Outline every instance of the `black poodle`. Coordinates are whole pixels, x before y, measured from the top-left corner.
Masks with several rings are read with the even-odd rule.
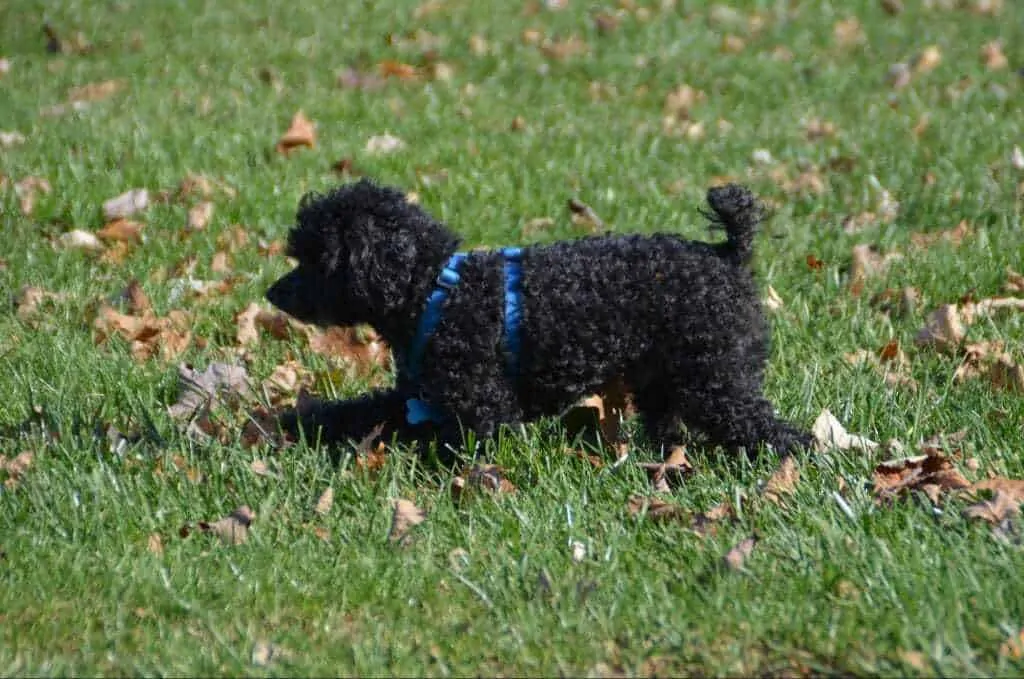
[[[712,223],[726,232],[727,241],[716,244],[688,241],[673,235],[608,235],[514,249],[457,253],[459,238],[398,191],[366,180],[302,199],[287,248],[299,265],[268,289],[268,301],[297,319],[323,326],[368,323],[393,347],[397,369],[396,386],[347,401],[321,403],[285,417],[282,426],[333,442],[361,439],[381,424],[380,437],[410,440],[433,438],[457,446],[471,430],[480,439],[494,435],[499,427],[557,414],[615,379],[627,384],[649,439],[664,450],[682,441],[682,427],[704,434],[711,443],[753,455],[765,443],[781,454],[809,444],[811,435],[775,417],[772,404],[761,395],[769,344],[768,328],[748,264],[763,208],[745,188],[734,185],[712,188],[707,195]]]

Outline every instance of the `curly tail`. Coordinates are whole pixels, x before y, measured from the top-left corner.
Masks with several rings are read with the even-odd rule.
[[[747,188],[737,184],[729,184],[708,189],[707,201],[712,211],[702,213],[711,221],[711,228],[725,230],[728,242],[718,245],[719,254],[742,265],[748,263],[753,253],[753,239],[764,216],[764,206]]]

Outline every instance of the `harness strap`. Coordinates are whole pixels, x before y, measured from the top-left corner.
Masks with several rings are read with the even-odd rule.
[[[436,286],[429,296],[416,333],[409,350],[399,358],[407,374],[414,382],[419,380],[422,367],[422,360],[427,341],[436,329],[441,320],[443,306],[450,292],[460,281],[459,267],[467,257],[467,253],[454,253],[438,276]],[[519,372],[521,340],[522,294],[521,248],[509,247],[501,250],[504,261],[505,325],[506,370],[510,377],[516,377]],[[440,423],[445,419],[444,413],[434,405],[416,397],[407,400],[407,422],[414,425],[429,421]]]

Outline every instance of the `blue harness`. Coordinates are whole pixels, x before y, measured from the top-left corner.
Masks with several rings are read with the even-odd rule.
[[[422,360],[427,342],[440,323],[443,306],[450,292],[460,281],[459,268],[468,255],[458,252],[453,254],[438,276],[436,286],[429,296],[416,333],[408,350],[400,359],[407,376],[415,383],[420,379],[422,368]],[[505,307],[504,339],[508,356],[506,369],[509,375],[514,377],[519,373],[520,329],[522,315],[521,270],[521,248],[510,247],[500,250],[504,260]],[[428,422],[442,423],[446,415],[437,407],[421,399],[411,398],[406,401],[406,420],[413,425]]]

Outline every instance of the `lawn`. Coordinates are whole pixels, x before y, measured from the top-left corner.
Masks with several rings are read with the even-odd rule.
[[[1024,673],[1024,580],[1019,486],[1006,482],[998,515],[971,519],[979,491],[950,489],[940,478],[1024,478],[1024,313],[1015,301],[988,313],[986,300],[1024,297],[1024,198],[1024,7],[1016,0],[884,0],[706,3],[639,0],[488,3],[455,0],[275,3],[11,0],[0,6],[0,294],[0,515],[0,675],[666,675],[843,674],[1008,675]],[[323,397],[344,397],[389,380],[389,363],[367,358],[363,335],[328,345],[264,312],[263,291],[290,266],[279,249],[301,195],[365,175],[403,188],[478,247],[550,241],[606,229],[714,239],[699,211],[707,186],[729,179],[745,182],[774,212],[757,243],[754,267],[767,299],[774,338],[766,391],[785,417],[809,427],[826,408],[850,431],[882,444],[872,449],[826,445],[798,457],[799,478],[772,485],[781,461],[768,450],[752,463],[691,445],[692,474],[659,492],[638,464],[659,458],[637,440],[623,464],[599,450],[593,463],[553,420],[495,442],[487,452],[516,490],[451,492],[455,474],[399,449],[342,451],[340,463],[309,441],[280,448],[251,432],[261,410],[293,403],[300,385]],[[179,399],[179,365],[245,367],[254,392],[189,426],[167,409]],[[892,464],[907,483],[887,493],[881,461],[923,455],[946,466],[929,484],[914,482],[912,462]],[[426,518],[399,540],[388,539],[399,498],[419,506]],[[137,188],[148,190],[148,203],[118,222],[103,203]],[[247,532],[219,541],[214,523],[245,505],[252,513]],[[315,127],[279,144],[298,112]],[[567,209],[573,197],[591,207],[600,224]]]

